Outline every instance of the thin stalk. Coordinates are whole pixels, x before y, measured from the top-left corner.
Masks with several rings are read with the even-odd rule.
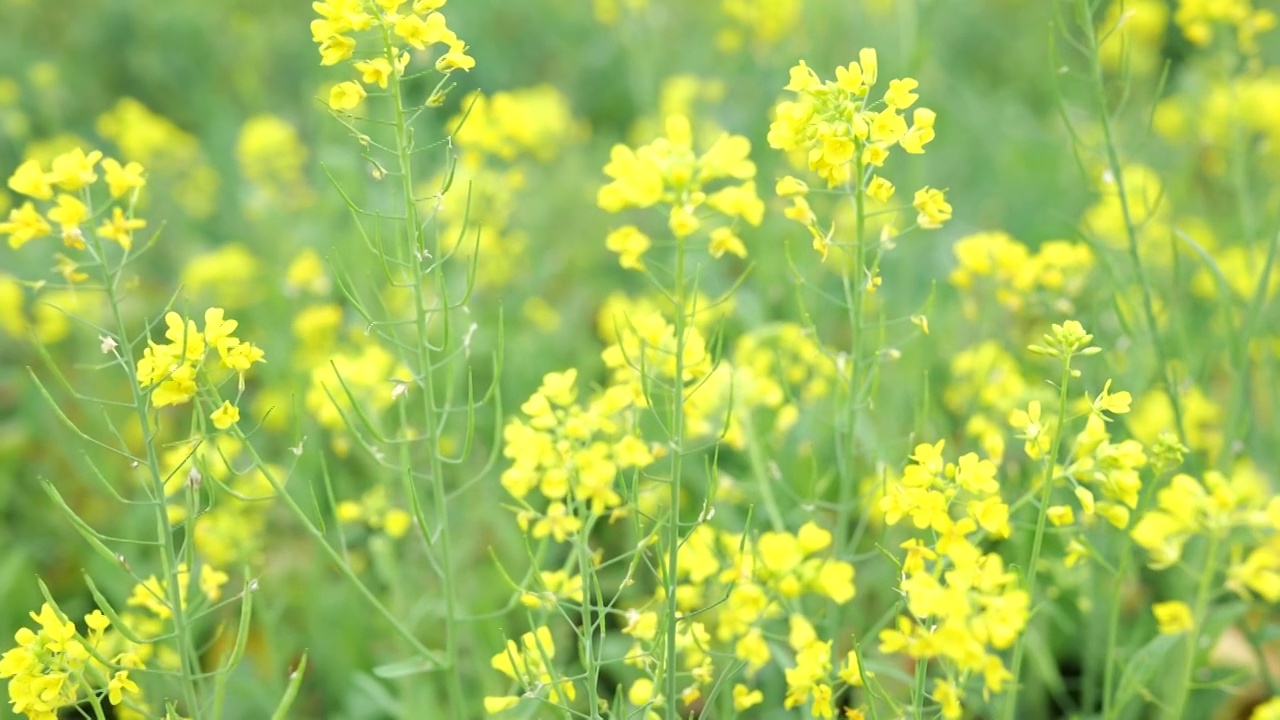
[[[679,720],[678,704],[677,603],[676,597],[679,547],[681,538],[680,519],[681,482],[685,412],[684,362],[683,357],[686,331],[685,300],[686,245],[683,239],[677,238],[674,277],[675,373],[670,426],[672,453],[670,487],[670,510],[666,540],[668,547],[665,590],[666,598],[666,649],[663,670],[666,703],[664,716],[669,720]]]
[[[148,414],[148,398],[140,390],[136,381],[137,373],[131,350],[133,342],[122,314],[117,286],[119,271],[111,272],[102,242],[95,232],[92,241],[102,270],[104,287],[119,336],[118,342],[123,352],[117,354],[126,371],[133,401],[133,407],[146,448],[146,462],[154,504],[156,530],[162,557],[162,569],[165,577],[166,601],[171,610],[177,649],[180,660],[180,675],[183,699],[193,720],[199,720],[201,714],[196,687],[196,649],[183,605],[178,569],[179,560],[166,505],[165,479],[160,472],[160,464],[153,440],[154,429]]]
[[[1110,716],[1114,699],[1114,691],[1117,660],[1115,656],[1118,650],[1118,641],[1122,603],[1118,597],[1111,604],[1108,620],[1107,641],[1104,664],[1104,677],[1102,701],[1102,720],[1107,720]],[[1116,577],[1120,583],[1127,576],[1129,563],[1132,555],[1132,542],[1125,542],[1117,568]]]
[[[848,263],[841,266],[841,278],[848,323],[851,331],[848,382],[843,412],[838,420],[837,447],[837,461],[839,474],[838,505],[835,532],[837,557],[846,557],[850,548],[850,529],[853,499],[858,482],[857,472],[856,429],[862,381],[862,344],[864,329],[864,311],[863,306],[865,293],[864,242],[866,215],[865,211],[864,176],[861,147],[854,152],[856,156],[853,195],[855,218],[853,261],[851,270]],[[843,622],[845,608],[841,607],[832,612],[827,637],[836,637]],[[851,273],[856,273],[856,285],[851,277]]]
[[[1047,511],[1053,483],[1053,475],[1057,457],[1066,431],[1067,407],[1068,401],[1067,390],[1071,375],[1070,355],[1064,352],[1059,387],[1059,407],[1055,434],[1046,460],[1039,500],[1040,506],[1027,572],[1027,594],[1034,605],[1039,562],[1047,526]],[[1027,637],[1030,631],[1030,619],[1027,626],[1019,636],[1015,644],[1011,670],[1013,682],[1007,697],[1003,715],[1008,720],[1014,720],[1017,716],[1017,696],[1022,684],[1021,673]]]
[[[306,511],[288,492],[245,433],[236,425],[232,428],[237,439],[241,441],[253,464],[263,475],[279,500],[283,502],[336,568],[358,593],[413,649],[425,658],[437,657],[438,653],[427,648],[416,636],[364,583],[346,561],[343,554],[338,552],[327,540],[324,534],[308,516]],[[221,401],[215,390],[215,400]]]
[[[412,150],[404,103],[402,82],[398,73],[392,72],[390,84],[395,113],[394,125],[404,207],[406,249],[410,254],[413,279],[418,372],[422,382],[425,443],[429,443],[433,499],[436,509],[441,572],[445,602],[444,629],[445,633],[446,683],[451,717],[464,718],[467,699],[461,684],[461,673],[458,667],[458,642],[456,586],[451,547],[451,537],[443,468],[439,446],[440,425],[435,404],[434,368],[428,331],[428,311],[424,304],[424,260],[428,255],[420,226],[413,188]],[[395,68],[397,60],[387,27],[382,25],[386,60]]]
[[[596,657],[594,643],[595,621],[592,615],[593,596],[592,587],[595,580],[594,568],[587,538],[594,520],[594,516],[578,534],[575,539],[579,569],[579,576],[583,585],[582,618],[582,643],[583,663],[586,674],[586,697],[591,719],[597,716],[599,705],[598,687],[600,663]]]
[[[1164,716],[1176,720],[1181,720],[1193,679],[1200,641],[1207,616],[1208,604],[1214,589],[1214,582],[1217,571],[1219,548],[1221,539],[1218,531],[1210,530],[1208,547],[1197,590],[1194,609],[1195,626],[1188,634],[1188,647],[1173,705],[1170,712]]]
[[[1141,287],[1144,314],[1172,407],[1179,439],[1185,444],[1186,436],[1182,408],[1167,351],[1160,336],[1154,308],[1153,291],[1140,256],[1138,241],[1138,230],[1130,210],[1128,195],[1125,185],[1123,168],[1117,151],[1111,119],[1108,109],[1103,71],[1094,19],[1088,0],[1079,0],[1080,23],[1088,41],[1092,86],[1105,146],[1108,165],[1121,207],[1127,240],[1128,253]]]

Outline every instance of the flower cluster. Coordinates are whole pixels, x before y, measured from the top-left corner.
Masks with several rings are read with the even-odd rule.
[[[752,45],[766,47],[774,45],[795,32],[801,18],[802,0],[721,0],[720,4],[727,26],[718,33],[716,40],[718,47],[726,52],[739,52],[749,41]]]
[[[112,202],[123,199],[123,206],[115,203],[109,216],[103,216],[95,231],[98,237],[116,242],[127,251],[132,248],[134,232],[146,227],[145,221],[132,215],[138,189],[146,185],[143,167],[135,162],[123,164],[95,150],[88,153],[77,147],[56,157],[47,170],[36,160],[29,160],[21,164],[8,179],[8,187],[28,199],[20,206],[11,210],[6,221],[0,223],[0,235],[8,236],[9,246],[16,248],[53,233],[55,223],[65,245],[77,249],[86,248],[83,226],[95,220],[97,213],[93,208],[90,189],[102,176]],[[49,203],[43,210],[32,201]],[[101,161],[102,175],[97,172]]]
[[[520,406],[525,419],[512,418],[505,427],[503,453],[513,464],[500,476],[503,487],[521,506],[517,518],[522,528],[536,539],[550,537],[562,543],[583,528],[584,518],[610,512],[624,504],[615,482],[621,472],[645,468],[655,461],[654,450],[638,435],[629,416],[634,400],[627,387],[611,386],[585,403],[578,403],[577,371],[572,369],[545,375],[539,389]],[[535,509],[527,500],[535,491],[550,503],[544,512]]]
[[[909,127],[904,113],[917,102],[918,81],[911,78],[892,79],[879,100],[873,100],[869,94],[878,81],[878,57],[875,49],[861,49],[858,61],[835,69],[836,80],[823,81],[802,59],[792,70],[786,90],[795,93],[795,99],[779,102],[768,135],[769,146],[792,154],[795,160],[819,176],[829,188],[852,185],[853,191],[885,206],[897,190],[891,181],[880,173],[895,146],[911,154],[923,154],[925,146],[934,139],[936,114],[928,108],[915,107]],[[823,230],[807,198],[809,187],[802,179],[787,175],[778,182],[775,192],[792,203],[784,215],[806,227],[813,236],[815,248],[825,257],[835,228]],[[925,186],[915,193],[912,203],[917,212],[916,227],[934,230],[950,219],[953,211],[942,190]],[[885,223],[883,232],[890,237],[898,232]]]
[[[100,136],[112,142],[119,148],[121,160],[127,168],[131,163],[139,163],[146,168],[148,176],[157,179],[148,189],[148,197],[166,195],[190,218],[198,220],[209,218],[218,210],[220,176],[195,136],[134,98],[123,98],[96,119],[95,129]]]
[[[947,719],[960,717],[963,687],[959,679],[980,672],[986,692],[999,693],[1012,677],[998,653],[1011,647],[1027,622],[1030,599],[996,553],[984,553],[980,546],[983,537],[1002,538],[1011,534],[1009,506],[1002,499],[995,463],[968,452],[952,464],[943,456],[944,442],[918,444],[899,480],[890,485],[879,505],[887,525],[895,525],[907,518],[915,529],[930,531],[932,544],[913,537],[900,545],[907,553],[902,562],[901,588],[906,600],[908,613],[899,617],[895,627],[881,632],[879,649],[886,654],[903,653],[918,660],[939,660],[947,678],[936,680],[934,695]]]
[[[108,644],[103,640],[111,621],[101,612],[95,610],[83,618],[89,635],[81,635],[74,624],[46,602],[38,613],[29,613],[39,629],[20,628],[14,638],[17,646],[0,656],[0,678],[8,678],[8,692],[13,712],[24,715],[31,720],[55,720],[62,709],[72,707],[87,699],[98,706],[104,698],[115,707],[140,693],[139,687],[129,676],[130,670],[142,667],[142,661],[136,654],[126,652],[118,653],[107,662]]]
[[[475,66],[474,58],[466,54],[467,46],[447,25],[444,15],[439,11],[447,0],[413,0],[411,7],[405,8],[407,0],[380,0],[367,4],[359,0],[327,0],[312,4],[319,17],[311,23],[312,39],[318,44],[322,65],[328,66],[351,60],[356,55],[357,40],[352,34],[377,29],[383,42],[375,43],[376,51],[366,59],[351,61],[361,80],[337,83],[330,91],[329,104],[333,110],[349,111],[359,106],[367,95],[366,86],[388,87],[391,78],[402,76],[411,60],[409,48],[421,51],[442,44],[448,49],[435,60],[436,70],[446,74],[458,69],[469,70]]]
[[[1274,28],[1277,23],[1276,14],[1271,10],[1255,8],[1251,0],[1179,0],[1173,19],[1191,43],[1201,47],[1207,46],[1212,42],[1215,32],[1215,26],[1222,26],[1234,30],[1236,41],[1244,54],[1259,53],[1258,36]]]
[[[962,294],[963,310],[968,317],[976,319],[982,310],[981,300],[990,295],[1009,312],[1018,313],[1036,310],[1059,313],[1074,313],[1076,300],[1082,295],[1094,265],[1093,254],[1086,244],[1057,240],[1043,242],[1035,252],[1005,232],[996,231],[971,234],[956,241],[953,250],[958,266],[950,274],[950,281]]]
[[[768,642],[774,631],[786,627],[797,665],[786,669],[788,708],[811,702],[816,716],[831,717],[832,700],[845,685],[861,685],[857,659],[851,651],[833,676],[832,640],[821,641],[806,613],[847,603],[856,595],[854,565],[831,556],[832,533],[809,521],[796,532],[772,531],[753,537],[701,525],[692,531],[680,548],[676,600],[682,614],[696,614],[696,620],[680,624],[678,639],[683,667],[692,681],[682,689],[680,700],[688,707],[704,697],[719,677],[717,662],[731,657],[745,666],[747,679],[754,678],[777,657]],[[627,662],[649,672],[654,668],[661,638],[658,612],[647,607],[662,608],[663,600],[660,592],[650,602],[627,611],[627,623],[622,632],[634,640]],[[763,700],[762,692],[743,683],[733,690],[736,704],[741,710]],[[636,699],[632,686],[633,704],[645,705]],[[642,687],[653,687],[647,676]]]
[[[204,330],[200,331],[194,320],[186,319],[176,312],[168,312],[165,317],[167,343],[162,344],[150,341],[137,365],[137,380],[141,389],[151,389],[151,404],[157,408],[186,404],[195,397],[202,382],[212,388],[212,373],[219,368],[236,372],[242,389],[245,374],[254,363],[264,362],[264,352],[252,343],[244,342],[232,335],[238,327],[237,321],[226,318],[222,308],[209,308],[204,315]],[[209,417],[218,430],[225,430],[239,421],[239,408],[225,399]],[[206,363],[208,352],[217,351],[217,363]]]
[[[277,494],[265,472],[281,477],[285,474],[281,468],[269,465],[265,470],[255,464],[245,471],[237,467],[244,458],[244,442],[229,433],[220,433],[213,438],[175,444],[161,452],[159,458],[164,477],[169,521],[174,524],[185,523],[191,531],[197,556],[213,567],[229,567],[244,564],[257,565],[261,563],[266,541],[267,515]],[[197,494],[196,514],[190,514],[188,492]],[[206,507],[203,498],[210,498]]]
[[[509,639],[503,650],[491,657],[491,666],[502,673],[530,693],[539,693],[546,688],[548,702],[555,703],[574,700],[577,692],[571,679],[555,678],[554,660],[556,655],[556,647],[549,628],[543,625],[531,632],[523,633],[519,643]],[[487,713],[495,713],[515,707],[524,696],[520,695],[486,696],[482,702]]]
[[[743,136],[723,134],[702,154],[695,153],[690,121],[681,114],[666,118],[666,135],[634,150],[625,145],[614,145],[604,171],[612,180],[598,190],[597,203],[603,210],[615,213],[628,208],[648,208],[660,204],[668,209],[668,228],[677,241],[683,241],[701,229],[707,216],[698,216],[703,206],[729,221],[740,220],[757,227],[763,220],[764,206],[757,194],[755,182],[756,166],[749,158],[750,142]],[[627,225],[610,232],[605,247],[618,254],[622,267],[637,270],[644,270],[643,256],[651,246],[650,238],[635,225]],[[746,246],[731,225],[721,225],[710,232],[709,253],[718,258],[727,253],[744,258],[747,253]],[[740,180],[744,182],[711,189],[722,180]]]

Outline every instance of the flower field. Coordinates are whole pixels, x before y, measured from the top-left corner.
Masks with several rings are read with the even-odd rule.
[[[1280,29],[1270,0],[325,0],[321,2],[0,0],[0,456],[0,686],[13,716],[42,720],[435,719],[1280,720]]]

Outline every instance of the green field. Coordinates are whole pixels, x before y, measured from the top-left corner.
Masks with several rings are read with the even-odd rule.
[[[0,0],[0,345],[0,679],[15,717],[114,719],[728,718],[1280,720],[1280,266],[1280,6],[1271,0],[451,0],[327,0],[323,2]]]

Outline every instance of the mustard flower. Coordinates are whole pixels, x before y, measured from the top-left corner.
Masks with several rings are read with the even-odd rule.
[[[1192,610],[1184,601],[1166,601],[1153,604],[1151,608],[1153,614],[1157,621],[1160,634],[1182,634],[1195,628],[1195,622]]]
[[[826,180],[831,188],[852,180],[852,167],[855,157],[865,164],[881,166],[888,157],[889,147],[899,143],[908,152],[922,152],[923,145],[932,139],[934,114],[926,109],[917,110],[915,129],[908,128],[906,120],[899,112],[910,107],[918,97],[913,91],[919,84],[913,78],[893,79],[883,97],[885,107],[878,111],[871,111],[868,94],[878,77],[878,61],[874,49],[863,49],[857,62],[835,69],[836,80],[824,82],[801,60],[791,71],[791,79],[785,89],[796,94],[796,99],[782,102],[776,107],[768,138],[770,146],[788,152],[804,152],[810,169]]]
[[[225,430],[240,421],[240,413],[239,408],[229,402],[231,401],[225,401],[209,416],[217,430]]]
[[[17,167],[7,181],[8,187],[18,193],[39,200],[47,200],[53,198],[52,174],[43,171],[39,162],[35,160],[28,160]]]
[[[64,191],[78,191],[94,183],[98,177],[94,167],[103,156],[102,152],[95,150],[86,154],[81,148],[77,147],[56,157],[52,161],[48,179]]]
[[[347,81],[336,84],[331,88],[329,98],[329,105],[331,109],[344,111],[353,110],[361,104],[366,96],[365,90],[359,83],[352,81]]]
[[[610,232],[606,239],[606,248],[610,251],[618,254],[620,266],[627,269],[644,270],[643,254],[648,251],[651,245],[650,239],[634,225],[627,225]]]
[[[74,247],[84,247],[83,236],[78,226],[90,216],[87,206],[76,197],[66,194],[59,194],[54,208],[50,209],[48,216],[50,220],[56,222],[61,226],[62,236],[65,244]]]
[[[918,226],[925,229],[938,229],[944,223],[952,218],[952,206],[946,202],[943,191],[931,188],[926,186],[916,192],[913,201],[913,207],[918,211],[917,222]]]
[[[36,209],[31,202],[25,202],[20,207],[10,210],[8,218],[5,222],[0,223],[0,235],[9,235],[9,245],[16,249],[31,241],[52,233],[52,227]]]
[[[645,208],[661,204],[667,207],[669,229],[679,241],[691,236],[703,226],[698,211],[705,206],[729,221],[740,219],[756,227],[763,221],[764,206],[757,193],[754,181],[756,166],[749,158],[750,142],[742,136],[723,134],[701,155],[694,151],[690,121],[684,115],[672,115],[666,119],[666,135],[634,150],[624,145],[614,146],[603,172],[612,180],[597,191],[597,205],[609,212],[619,212],[628,208]],[[745,244],[733,241],[738,235],[722,233],[712,239],[716,258],[727,252],[740,256],[746,255]],[[713,185],[736,180],[744,182],[722,186],[712,191]]]
[[[118,161],[112,158],[106,158],[101,162],[111,198],[119,198],[135,190],[145,186],[144,167],[140,163],[131,161],[123,165]]]
[[[127,251],[132,248],[132,232],[146,227],[146,221],[140,218],[127,216],[122,208],[118,206],[112,208],[112,216],[95,230],[99,236],[116,242]]]

